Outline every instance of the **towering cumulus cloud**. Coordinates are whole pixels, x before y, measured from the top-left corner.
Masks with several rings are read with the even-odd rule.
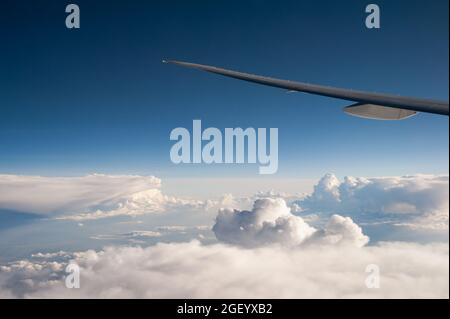
[[[256,200],[251,211],[240,211],[228,209],[222,209],[217,216],[213,230],[218,240],[231,244],[247,247],[254,247],[275,244],[279,244],[292,247],[304,244],[348,244],[360,247],[365,245],[368,241],[368,237],[363,234],[361,228],[354,223],[350,218],[345,218],[338,215],[333,215],[324,228],[319,230],[307,224],[301,217],[293,215],[283,199],[264,198]]]
[[[304,222],[302,218],[292,215],[284,200],[282,199],[275,199],[267,198],[256,200],[252,211],[240,211],[228,209],[222,209],[217,217],[213,230],[218,240],[233,244],[251,247],[274,243],[278,243],[291,246],[300,245],[304,240],[312,235],[316,230]]]
[[[364,216],[381,217],[389,215],[399,217],[403,220],[404,224],[417,228],[448,229],[449,201],[449,176],[422,175],[398,177],[372,178],[363,178],[347,177],[341,182],[332,174],[326,174],[315,187],[313,193],[302,200],[295,202],[303,211],[333,213],[343,213],[359,217]]]

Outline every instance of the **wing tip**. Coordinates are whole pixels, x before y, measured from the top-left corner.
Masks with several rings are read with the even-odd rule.
[[[164,64],[187,64],[187,62],[178,61],[178,60],[167,59],[163,59],[160,61]]]

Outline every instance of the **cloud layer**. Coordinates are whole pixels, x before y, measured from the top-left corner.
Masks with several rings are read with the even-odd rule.
[[[161,180],[152,176],[115,176],[94,174],[82,177],[51,177],[0,175],[0,210],[42,214],[60,219],[66,219],[80,221],[119,216],[132,216],[186,209],[214,212],[221,208],[248,210],[255,199],[272,198],[284,198],[294,213],[309,219],[321,214],[350,216],[359,222],[377,222],[388,217],[392,219],[394,225],[417,229],[447,231],[449,211],[449,176],[422,175],[399,177],[371,178],[345,177],[341,183],[333,174],[326,174],[318,183],[311,194],[303,198],[272,192],[260,192],[251,197],[238,197],[228,194],[219,199],[199,200],[169,196],[160,192]],[[291,218],[280,218],[279,222],[291,222],[295,224],[300,221]]]
[[[145,177],[141,176],[109,175],[94,174],[81,177],[52,177],[30,176],[8,175],[0,175],[0,208],[32,213],[51,215],[69,212],[78,212],[99,207],[107,208],[113,207],[124,198],[131,196],[136,193],[151,189],[158,189],[161,184],[161,180],[152,176]]]
[[[402,243],[393,243],[361,248],[343,246],[337,249],[333,245],[317,249],[311,246],[300,249],[290,249],[270,246],[256,249],[247,249],[219,244],[203,245],[195,241],[190,243],[170,244],[160,244],[146,248],[134,247],[111,247],[99,252],[91,251],[76,253],[71,257],[81,268],[81,289],[67,289],[64,285],[64,269],[67,262],[56,262],[49,259],[17,262],[0,268],[0,297],[89,298],[449,298],[448,272],[449,268],[448,244],[423,245]],[[380,271],[380,289],[369,289],[365,283],[370,274],[366,273],[367,265],[377,264]]]
[[[205,203],[197,200],[185,199],[165,195],[160,191],[161,180],[153,176],[104,175],[94,174],[81,177],[48,177],[32,176],[0,175],[0,208],[20,212],[35,213],[62,219],[80,221],[119,216],[135,216],[152,213],[159,213],[178,207],[191,208],[204,207]]]
[[[329,173],[316,186],[313,193],[302,199],[275,193],[259,193],[253,197],[243,198],[227,195],[218,200],[201,201],[171,197],[163,194],[160,189],[160,180],[154,177],[93,175],[76,178],[53,178],[0,175],[0,208],[46,214],[57,219],[86,220],[126,215],[133,216],[177,210],[188,207],[197,210],[219,211],[213,229],[219,242],[208,245],[195,241],[186,243],[158,244],[146,248],[112,246],[99,251],[90,250],[73,253],[65,251],[35,253],[28,259],[0,265],[0,298],[34,297],[55,298],[449,298],[449,263],[448,244],[383,243],[367,246],[369,239],[354,220],[384,223],[387,215],[394,225],[424,229],[448,229],[448,176],[422,176],[378,178],[346,178],[342,182]],[[170,232],[188,232],[189,228],[177,219],[178,226],[160,226],[147,229],[140,223],[139,228],[96,236],[104,241],[124,240],[128,243],[145,244],[147,239],[159,238]],[[64,286],[65,268],[70,259],[81,267],[81,289],[68,289]],[[369,274],[365,271],[370,264],[380,268],[380,289],[370,289],[364,284]],[[209,226],[200,226],[205,232]]]

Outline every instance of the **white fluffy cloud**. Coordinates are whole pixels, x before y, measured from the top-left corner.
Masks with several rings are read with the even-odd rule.
[[[317,185],[312,194],[298,201],[287,194],[259,193],[253,197],[243,198],[227,195],[218,200],[201,201],[171,197],[161,193],[159,179],[152,177],[92,175],[74,178],[54,178],[0,175],[0,209],[4,209],[47,214],[53,217],[80,221],[123,215],[134,216],[183,208],[214,210],[221,206],[213,230],[220,243],[207,245],[198,242],[165,244],[159,244],[145,248],[137,247],[110,247],[100,251],[35,253],[30,259],[0,265],[0,298],[30,297],[81,298],[340,298],[449,298],[449,263],[448,244],[378,243],[373,246],[366,246],[369,239],[352,219],[368,216],[371,221],[383,216],[399,216],[391,224],[424,229],[448,229],[448,176],[422,176],[379,178],[346,178],[342,183],[333,175],[327,175]],[[149,229],[142,227],[112,234],[99,235],[98,239],[110,240],[119,239],[136,244],[146,244],[145,239],[157,238],[171,232],[188,232],[191,228],[180,222],[179,226],[160,226]],[[70,259],[81,267],[81,289],[67,289],[64,285],[64,270]],[[371,264],[379,266],[381,274],[381,289],[368,289],[365,285],[366,267]],[[208,225],[197,228],[207,231]]]
[[[170,244],[160,244],[146,248],[134,247],[111,247],[99,252],[87,251],[73,254],[72,258],[81,268],[81,289],[67,289],[64,285],[64,269],[67,261],[59,262],[47,260],[23,261],[0,268],[0,289],[2,297],[85,298],[449,298],[449,284],[448,277],[449,265],[448,244],[423,245],[402,243],[390,243],[360,248],[345,246],[336,249],[333,245],[317,249],[311,246],[298,249],[271,247],[248,249],[218,244],[205,246],[196,241],[188,243]],[[366,287],[366,266],[376,264],[380,270],[380,289],[370,289]]]
[[[305,243],[310,244],[347,244],[359,247],[364,246],[368,241],[368,237],[363,234],[361,228],[350,219],[334,214],[323,229],[318,230],[306,223],[301,217],[293,215],[283,199],[279,198],[267,198],[256,200],[251,211],[242,211],[227,209],[222,209],[217,216],[213,230],[218,240],[228,243],[246,247],[255,247],[273,244],[279,244],[292,247],[301,245]]]
[[[403,221],[397,224],[419,228],[438,229],[448,229],[449,203],[449,176],[422,175],[398,177],[372,178],[362,178],[346,177],[342,183],[332,174],[326,174],[315,187],[313,193],[302,200],[296,202],[299,211],[312,212],[344,213],[353,216],[370,216],[374,218],[390,215],[395,215]]]
[[[223,207],[231,209],[248,210],[256,199],[269,198],[284,198],[294,212],[309,220],[321,213],[338,214],[352,217],[359,222],[376,221],[390,215],[396,215],[392,224],[416,229],[435,230],[448,230],[449,194],[449,176],[419,175],[415,176],[376,178],[361,178],[347,177],[341,182],[332,174],[325,175],[315,187],[313,193],[301,199],[292,195],[269,192],[259,193],[251,197],[238,197],[228,194],[219,199],[199,200],[169,196],[161,192],[161,180],[152,176],[115,176],[94,174],[82,177],[52,177],[0,175],[0,209],[42,214],[60,219],[79,221],[119,216],[134,216],[186,209],[214,212]],[[292,218],[282,218],[280,222],[297,222]]]
[[[369,237],[363,234],[362,229],[356,224],[353,221],[350,217],[345,217],[338,215],[332,215],[331,217],[323,229],[316,231],[305,243],[311,244],[334,245],[350,245],[356,247],[362,247],[369,242]]]
[[[351,218],[333,214],[321,228],[311,227],[302,217],[294,215],[282,198],[272,198],[258,198],[250,211],[225,209],[220,210],[213,228],[218,240],[227,243],[206,245],[196,241],[186,243],[158,244],[145,248],[112,246],[100,251],[41,253],[34,254],[30,260],[22,260],[0,266],[0,298],[192,298],[449,298],[448,276],[449,272],[448,244],[379,243],[374,246],[365,246],[369,239]],[[187,230],[186,226],[161,226],[154,230],[141,230],[118,234],[120,238],[128,238],[132,242],[147,237],[161,236],[162,232]],[[78,264],[81,270],[81,289],[66,289],[64,283],[64,270],[69,261]],[[365,284],[368,274],[366,270],[369,265],[377,265],[380,271],[380,289],[369,289]],[[139,202],[139,196],[131,202]],[[137,206],[145,205],[147,200]],[[327,189],[332,183],[321,189]]]
[[[259,193],[251,197],[236,197],[231,194],[226,194],[218,199],[199,200],[190,198],[181,198],[164,194],[161,190],[161,180],[153,176],[115,175],[92,174],[80,177],[51,177],[16,175],[0,175],[0,210],[4,210],[38,214],[64,220],[84,221],[119,216],[138,216],[146,214],[166,212],[170,210],[185,209],[194,209],[216,213],[217,209],[224,207],[243,208],[250,207],[255,198],[284,196],[285,198],[289,195],[272,192]]]
[[[66,215],[57,217],[56,219],[81,221],[90,220],[119,216],[131,216],[133,217],[151,213],[160,213],[171,209],[184,208],[193,208],[204,209],[205,204],[203,201],[188,199],[183,199],[165,195],[158,189],[151,189],[131,194],[123,197],[115,201],[113,207],[97,209],[93,211],[89,211]]]

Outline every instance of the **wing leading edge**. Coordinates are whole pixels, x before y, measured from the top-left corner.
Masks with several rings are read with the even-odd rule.
[[[237,79],[269,86],[281,88],[291,91],[297,91],[346,100],[358,102],[345,108],[344,111],[349,114],[366,118],[390,120],[396,120],[410,117],[414,115],[418,112],[425,112],[449,116],[449,106],[448,102],[398,96],[394,95],[366,92],[332,87],[291,81],[256,75],[206,65],[170,60],[163,60],[163,63],[169,63],[185,67],[193,68]]]

